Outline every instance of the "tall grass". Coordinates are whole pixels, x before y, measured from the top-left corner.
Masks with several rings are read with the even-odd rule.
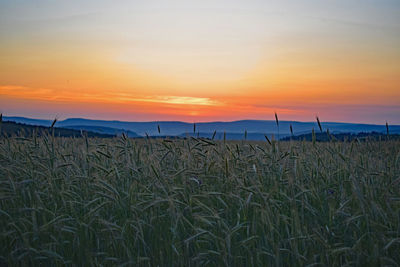
[[[89,265],[186,266],[213,265],[217,266],[360,265],[398,265],[400,261],[400,160],[400,143],[396,141],[336,143],[300,142],[284,142],[218,141],[194,138],[186,139],[129,139],[125,135],[116,139],[60,138],[49,136],[29,138],[0,138],[0,262],[12,265]]]

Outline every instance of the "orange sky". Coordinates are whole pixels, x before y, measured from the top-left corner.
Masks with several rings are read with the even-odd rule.
[[[323,120],[378,123],[390,122],[400,124],[400,21],[400,3],[392,1],[371,1],[362,5],[355,1],[336,1],[328,4],[324,1],[309,0],[297,6],[293,1],[251,1],[247,3],[231,1],[206,1],[199,3],[151,1],[144,3],[127,1],[115,6],[111,1],[102,0],[81,4],[77,1],[61,1],[56,4],[50,1],[5,1],[0,3],[0,111],[6,115],[16,115],[39,118],[58,118],[76,117],[129,120],[173,120],[196,121],[254,119],[272,119],[275,111],[279,113],[281,119],[312,120],[317,113]]]

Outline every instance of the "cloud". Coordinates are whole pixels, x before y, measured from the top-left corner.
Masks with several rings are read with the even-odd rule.
[[[207,106],[220,106],[224,104],[219,101],[204,97],[178,96],[141,96],[137,97],[131,94],[121,93],[94,93],[64,92],[57,92],[56,90],[43,88],[32,88],[23,86],[9,85],[0,86],[0,95],[23,99],[31,99],[49,101],[59,101],[82,102],[93,102],[112,103],[119,102],[117,103],[138,102],[155,103],[175,105]]]
[[[209,98],[198,97],[180,96],[156,96],[141,98],[134,98],[126,96],[124,97],[123,96],[116,98],[118,99],[127,101],[142,102],[146,102],[159,103],[168,104],[189,105],[214,106],[221,105],[220,101],[213,100]]]

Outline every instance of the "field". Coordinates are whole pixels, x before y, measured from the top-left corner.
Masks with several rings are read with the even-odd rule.
[[[179,266],[295,266],[384,265],[395,266],[400,264],[400,141],[330,142],[325,143],[293,141],[278,142],[218,141],[192,138],[188,139],[67,138],[46,136],[36,138],[0,137],[0,265],[90,265]]]

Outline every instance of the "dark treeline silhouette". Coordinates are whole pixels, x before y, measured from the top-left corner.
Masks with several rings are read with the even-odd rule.
[[[315,136],[315,141],[321,142],[338,141],[350,141],[357,140],[364,141],[369,140],[373,141],[386,140],[388,139],[393,140],[400,140],[400,134],[388,134],[376,132],[372,132],[350,133],[336,133],[318,132],[314,134]],[[313,133],[308,133],[299,135],[286,137],[281,139],[283,141],[295,140],[298,141],[313,141]]]
[[[31,125],[7,121],[2,121],[0,127],[0,135],[9,137],[14,136],[24,137],[41,136],[50,134],[50,136],[54,132],[54,136],[61,137],[82,137],[82,133],[83,134],[88,137],[110,138],[115,136],[115,135],[96,133],[88,131],[82,131],[70,129],[56,127],[52,128],[48,127]]]

